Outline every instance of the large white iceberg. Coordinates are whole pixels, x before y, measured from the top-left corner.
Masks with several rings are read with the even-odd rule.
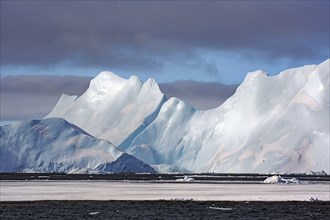
[[[330,172],[329,135],[329,71],[330,59],[318,65],[310,65],[286,70],[275,76],[269,76],[263,71],[257,71],[249,73],[233,95],[220,106],[214,109],[203,111],[197,110],[177,98],[167,99],[160,90],[156,82],[151,79],[143,82],[134,76],[128,79],[124,79],[110,72],[102,72],[92,80],[86,92],[80,96],[62,96],[55,107],[46,118],[59,117],[64,119],[95,137],[112,143],[123,151],[139,159],[161,171],[172,171],[203,172],[306,172],[310,170]],[[25,150],[33,151],[43,145],[36,145],[28,149],[18,150],[17,157],[22,158],[26,154]],[[103,152],[114,148],[109,145],[102,147]],[[85,154],[93,163],[93,153],[88,151],[89,156]],[[65,139],[57,141],[58,145],[54,148],[58,148]],[[6,160],[10,167],[15,165]],[[55,150],[49,148],[50,155]],[[73,156],[72,161],[79,160]],[[71,161],[63,161],[64,164]]]

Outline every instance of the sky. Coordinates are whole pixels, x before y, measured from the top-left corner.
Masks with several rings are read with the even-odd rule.
[[[142,81],[152,77],[159,83],[162,90],[168,97],[177,96],[199,109],[209,109],[217,106],[234,93],[237,85],[241,83],[248,72],[261,69],[275,75],[286,69],[309,64],[318,64],[329,58],[329,6],[329,1],[284,1],[122,1],[21,1],[17,0],[11,1],[1,0],[1,63],[0,120],[4,122],[44,117],[51,110],[62,93],[80,95],[87,89],[89,80],[104,70],[109,70],[125,78],[136,74]]]

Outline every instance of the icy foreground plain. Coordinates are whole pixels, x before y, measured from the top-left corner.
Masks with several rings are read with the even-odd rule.
[[[154,183],[132,182],[85,181],[31,181],[27,182],[19,181],[16,182],[4,181],[1,184],[1,201],[21,201],[44,200],[180,200],[217,201],[308,201],[312,198],[324,201],[330,201],[330,184],[277,184],[273,185],[263,184],[210,184],[188,183]]]

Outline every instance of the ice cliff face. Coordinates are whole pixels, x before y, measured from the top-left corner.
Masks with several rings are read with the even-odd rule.
[[[248,73],[244,81],[238,88],[235,94],[219,107],[206,111],[199,111],[176,98],[166,99],[153,79],[143,82],[134,76],[127,80],[108,72],[103,72],[91,81],[89,88],[81,97],[63,95],[46,120],[39,122],[34,121],[1,127],[1,155],[1,170],[20,170],[27,168],[41,169],[61,171],[79,169],[106,170],[124,170],[128,167],[132,172],[132,164],[145,172],[150,169],[142,160],[161,172],[170,171],[215,172],[306,172],[310,170],[330,172],[329,127],[329,73],[330,59],[318,65],[311,65],[287,70],[271,77],[262,71]],[[51,117],[60,117],[82,129],[77,128],[70,124],[63,129],[62,122]],[[128,154],[124,154],[108,142],[109,141]],[[82,130],[92,135],[85,134]]]
[[[148,165],[139,160],[134,157],[122,152],[109,142],[97,139],[91,136],[77,127],[59,118],[50,118],[50,119],[26,121],[0,127],[0,153],[1,157],[0,164],[0,172],[22,172],[26,171],[39,172],[61,172],[70,173],[93,172],[99,173],[108,172],[154,172],[154,170]]]
[[[156,164],[173,165],[182,169],[197,172],[303,172],[310,170],[325,170],[328,174],[330,165],[329,158],[329,59],[319,65],[312,65],[283,71],[278,76],[269,77],[265,72],[259,71],[248,73],[244,81],[238,88],[235,94],[219,107],[208,111],[196,111],[180,100],[171,99],[163,105],[157,118],[142,132],[134,139],[131,145],[127,148],[127,152],[150,164]]]

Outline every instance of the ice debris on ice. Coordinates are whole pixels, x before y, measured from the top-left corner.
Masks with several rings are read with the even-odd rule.
[[[269,184],[276,184],[280,183],[285,184],[297,184],[301,182],[298,179],[294,178],[287,179],[283,178],[279,175],[275,175],[270,177],[269,177],[264,180],[264,183]]]
[[[193,178],[188,176],[184,176],[184,178],[177,179],[176,181],[190,182],[196,180]]]

